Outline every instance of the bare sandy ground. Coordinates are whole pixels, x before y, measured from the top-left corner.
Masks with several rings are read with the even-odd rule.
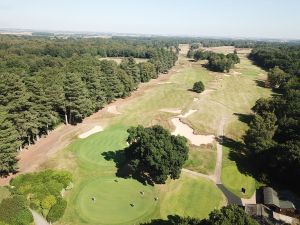
[[[205,90],[199,95],[205,95],[212,92],[213,91],[215,90],[209,89],[206,90]]]
[[[103,128],[100,126],[96,126],[90,130],[79,135],[78,137],[82,139],[86,138],[93,134],[103,131]]]
[[[176,118],[172,118],[171,121],[174,125],[175,127],[175,131],[171,133],[174,135],[180,135],[185,137],[194,145],[199,146],[203,144],[208,144],[212,143],[215,139],[215,136],[213,135],[196,135],[191,127],[184,123],[180,121],[180,118],[174,117]]]
[[[122,113],[118,111],[117,106],[118,105],[113,104],[115,105],[111,105],[107,107],[107,112],[117,115],[123,114]]]
[[[177,114],[180,114],[182,110],[180,109],[160,109],[161,112],[165,112]]]

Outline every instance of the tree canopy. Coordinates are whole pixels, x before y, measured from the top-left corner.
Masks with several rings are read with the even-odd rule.
[[[125,150],[125,154],[126,160],[133,174],[137,174],[140,176],[147,176],[153,183],[164,183],[169,176],[172,179],[178,179],[180,175],[182,167],[188,156],[188,150],[187,141],[185,137],[171,135],[169,131],[158,125],[146,128],[142,126],[132,127],[128,129],[129,136],[127,140],[130,145]]]
[[[175,40],[117,38],[113,38],[109,40],[101,39],[70,38],[66,39],[41,37],[19,37],[0,35],[0,122],[0,175],[6,175],[17,171],[16,158],[17,151],[33,143],[42,135],[47,135],[49,131],[61,123],[72,124],[80,123],[83,119],[117,98],[123,98],[130,95],[137,87],[140,82],[146,82],[153,78],[157,78],[160,73],[166,73],[175,63],[178,54],[173,50],[178,48],[178,44]],[[119,64],[111,60],[99,60],[99,57],[123,57],[123,61]],[[147,59],[147,62],[137,63],[134,57]]]
[[[203,92],[205,88],[203,83],[201,82],[203,81],[197,81],[199,82],[195,82],[192,89],[193,91],[199,93]]]
[[[259,223],[254,219],[248,215],[246,213],[242,208],[236,205],[228,205],[230,206],[225,206],[223,207],[219,210],[215,210],[210,213],[208,219],[204,219],[202,220],[195,218],[191,218],[189,217],[185,218],[178,216],[168,216],[168,220],[152,220],[151,222],[143,224],[144,225],[234,225],[259,225]]]

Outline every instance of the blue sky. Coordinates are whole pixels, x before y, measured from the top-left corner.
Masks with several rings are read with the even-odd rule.
[[[300,0],[104,0],[10,0],[0,0],[0,28],[14,28],[48,30],[85,31],[154,34],[207,36],[240,37],[300,38]]]

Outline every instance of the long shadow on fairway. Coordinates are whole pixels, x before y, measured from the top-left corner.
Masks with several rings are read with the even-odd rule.
[[[221,136],[222,141],[222,145],[228,148],[229,148],[229,159],[236,162],[237,167],[240,172],[246,175],[249,175],[253,177],[257,177],[257,168],[255,168],[253,162],[255,161],[251,154],[246,150],[246,146],[242,142],[234,140],[225,136]]]
[[[131,170],[126,161],[124,150],[122,149],[123,150],[111,151],[103,152],[102,155],[103,156],[105,160],[115,162],[117,170],[116,175],[117,177],[126,178],[124,179],[131,178],[132,178],[138,181],[144,185],[151,185],[153,186],[154,184],[150,177],[145,174],[137,172],[135,172],[132,170]]]

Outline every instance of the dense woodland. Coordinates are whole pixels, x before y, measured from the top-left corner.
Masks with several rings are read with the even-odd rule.
[[[73,124],[80,122],[86,117],[116,99],[125,97],[135,90],[140,82],[146,82],[162,73],[166,73],[175,63],[177,59],[178,46],[172,46],[173,42],[161,40],[144,40],[119,38],[105,39],[52,39],[45,37],[19,37],[0,35],[0,42],[0,162],[0,173],[4,175],[17,170],[16,159],[17,150],[33,143],[42,135],[46,135],[49,131],[62,122]],[[125,57],[119,65],[115,61],[105,60],[99,60],[99,57]],[[133,57],[146,58],[147,62],[136,63]]]
[[[266,99],[259,99],[253,108],[254,116],[250,123],[250,127],[244,138],[246,144],[256,161],[262,178],[265,181],[272,179],[272,181],[276,180],[284,186],[288,185],[295,190],[299,192],[300,188],[300,183],[299,179],[300,175],[300,81],[300,46],[292,46],[278,47],[258,47],[253,49],[249,57],[258,65],[269,71],[267,86],[271,87],[276,93],[272,98]]]

